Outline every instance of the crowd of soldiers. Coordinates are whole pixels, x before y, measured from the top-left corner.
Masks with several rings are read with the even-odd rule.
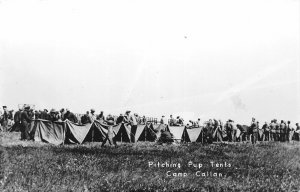
[[[0,110],[0,124],[1,122],[0,131],[7,131],[9,126],[11,126],[13,123],[21,127],[21,139],[26,140],[30,139],[29,134],[30,124],[33,119],[41,119],[51,121],[63,121],[68,120],[74,123],[83,124],[91,123],[96,120],[101,121],[109,125],[114,125],[122,123],[129,123],[132,128],[132,135],[135,134],[138,124],[145,124],[150,121],[155,124],[163,124],[171,126],[184,126],[188,128],[192,128],[203,127],[203,142],[212,142],[215,140],[222,141],[226,140],[231,142],[242,141],[250,141],[254,143],[258,141],[283,141],[299,140],[300,127],[297,122],[294,127],[290,121],[286,121],[282,120],[279,122],[275,119],[269,123],[265,122],[261,127],[254,117],[249,125],[236,124],[233,120],[229,119],[224,124],[221,120],[211,119],[203,123],[199,117],[197,121],[189,120],[187,124],[182,117],[178,116],[175,119],[172,114],[167,120],[163,114],[159,122],[156,118],[147,118],[144,116],[140,117],[137,113],[131,114],[131,111],[127,111],[123,114],[116,116],[109,114],[105,117],[103,110],[97,115],[95,109],[88,111],[83,115],[76,115],[68,109],[63,108],[59,111],[52,109],[49,112],[47,109],[41,110],[34,110],[29,105],[25,105],[14,113],[13,109],[8,111],[7,106],[3,106],[3,112]],[[134,143],[134,136],[132,140]]]

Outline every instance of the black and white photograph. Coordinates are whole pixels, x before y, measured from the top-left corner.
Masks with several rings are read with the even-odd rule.
[[[264,191],[275,191],[300,192],[300,0],[151,0],[0,0],[0,192],[29,192],[42,191],[65,192],[138,191],[193,191],[197,192]]]

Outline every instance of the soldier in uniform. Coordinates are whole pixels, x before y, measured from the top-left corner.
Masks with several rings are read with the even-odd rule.
[[[172,117],[174,116],[170,115],[169,125],[171,126],[175,126],[176,122],[176,120]]]
[[[81,123],[84,124],[91,123],[89,117],[89,111],[87,111],[86,114],[84,114],[81,118]]]
[[[276,137],[276,126],[273,119],[272,121],[271,119],[271,123],[269,124],[270,132],[270,141],[275,141]]]
[[[105,121],[105,118],[104,113],[105,112],[101,111],[97,118],[97,120],[101,121]]]
[[[95,109],[91,109],[88,117],[89,117],[89,123],[93,123],[97,118],[95,114]],[[99,118],[99,120],[100,120],[100,119]]]
[[[66,120],[64,118],[65,113],[65,109],[63,107],[60,111],[60,117],[62,121]]]
[[[285,124],[283,120],[281,120],[281,123],[279,125],[279,134],[280,132],[279,137],[279,141],[284,142],[285,134]]]
[[[294,135],[294,140],[299,141],[300,137],[299,138],[300,127],[298,123],[296,123],[296,129]]]
[[[101,147],[103,147],[106,143],[108,141],[110,145],[114,145],[116,146],[117,144],[115,138],[116,133],[114,132],[113,128],[114,122],[114,118],[110,115],[109,114],[106,122],[107,126],[108,124],[108,129],[106,137],[102,143]]]
[[[262,127],[264,133],[264,137],[263,141],[270,141],[270,130],[267,122],[266,121]]]
[[[287,123],[287,127],[286,125],[287,129],[287,135],[286,133],[287,136],[286,141],[289,141],[289,143],[292,139],[294,133],[294,129],[291,125],[289,120]]]
[[[64,116],[64,120],[68,120],[74,123],[78,123],[78,120],[74,113],[73,113],[68,109],[66,109],[66,112]]]
[[[30,140],[29,132],[30,128],[30,124],[32,120],[30,117],[29,113],[30,107],[31,106],[26,106],[24,109],[24,110],[21,115],[22,128],[21,131],[21,140]]]
[[[138,125],[137,121],[137,117],[134,115],[130,115],[130,119],[128,120],[130,120],[131,128],[131,142],[134,143],[135,141],[135,136],[137,129],[137,125]]]
[[[172,143],[174,142],[174,138],[173,134],[168,131],[164,129],[161,129],[161,133],[160,137],[158,141],[158,143]]]
[[[117,119],[116,122],[116,124],[119,124],[123,122],[124,121],[124,117],[123,114],[120,114]]]
[[[251,123],[250,128],[252,132],[252,134],[251,138],[252,144],[256,144],[258,137],[258,124],[255,119],[256,118],[252,118],[252,119]]]
[[[130,121],[130,112],[132,111],[126,111],[124,116],[122,117],[124,117],[123,122],[125,123],[129,123]]]
[[[21,108],[15,113],[14,117],[14,121],[15,125],[17,128],[21,127],[22,123],[21,125],[21,119],[22,109]]]
[[[51,119],[49,117],[48,111],[49,110],[45,109],[44,110],[41,114],[41,116],[40,114],[41,119],[47,120]]]
[[[10,117],[9,118],[9,113],[7,109],[7,106],[3,106],[3,112],[1,121],[2,127],[4,132],[6,132],[8,128],[8,121]]]
[[[274,119],[275,126],[276,128],[275,127],[276,133],[276,141],[280,141],[280,126],[278,122],[277,124],[277,119]]]
[[[51,109],[50,112],[49,120],[53,122],[56,121],[58,121],[60,119],[58,114],[56,110],[55,109]]]

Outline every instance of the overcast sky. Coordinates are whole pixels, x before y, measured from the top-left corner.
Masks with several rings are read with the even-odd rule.
[[[0,0],[0,104],[16,109],[18,105],[24,103],[35,104],[37,109],[67,107],[78,113],[83,113],[91,108],[95,108],[97,114],[101,109],[106,113],[120,114],[129,109],[140,114],[158,117],[171,114],[184,116],[188,118],[201,118],[206,120],[210,118],[226,119],[231,118],[239,122],[250,123],[252,115],[263,122],[275,118],[300,122],[300,69],[299,65],[300,41],[300,0],[247,0],[180,1],[174,0],[167,1],[157,0],[148,1],[140,0],[133,1],[115,0],[106,1],[70,0]]]

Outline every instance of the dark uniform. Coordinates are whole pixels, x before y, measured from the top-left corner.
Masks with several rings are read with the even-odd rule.
[[[270,141],[270,131],[269,127],[267,123],[265,123],[262,128],[264,132],[264,139],[262,140],[266,141]]]
[[[87,113],[82,116],[81,119],[81,123],[83,124],[92,123],[89,117],[89,113],[87,110]]]
[[[6,110],[4,110],[4,112],[2,116],[1,122],[3,129],[4,132],[6,132],[8,128],[8,120],[10,119],[10,115],[8,111]]]
[[[30,140],[29,132],[30,130],[30,124],[32,119],[30,117],[28,109],[26,109],[22,112],[21,117],[22,128],[21,133],[21,140]]]
[[[49,115],[47,110],[43,110],[45,111],[41,112],[40,117],[41,119],[48,120],[50,119]]]
[[[286,126],[284,122],[282,120],[279,126],[280,130],[280,141],[283,142],[285,141],[286,130]]]
[[[72,122],[74,123],[78,123],[78,119],[77,118],[72,112],[68,111],[67,111],[64,116],[64,120],[68,120],[67,119]]]
[[[124,120],[124,116],[122,114],[117,118],[116,123],[117,124],[119,124],[123,122]]]
[[[17,128],[21,127],[22,126],[21,121],[21,119],[22,111],[20,110],[16,112],[14,116],[14,121],[15,125],[13,125]]]
[[[168,131],[162,129],[161,131],[161,135],[158,141],[159,142],[166,143],[170,143],[174,142],[173,136],[172,133],[171,133]]]
[[[251,123],[251,124],[250,128],[252,132],[252,136],[251,138],[252,144],[256,144],[258,137],[258,124],[255,120],[255,118]]]

